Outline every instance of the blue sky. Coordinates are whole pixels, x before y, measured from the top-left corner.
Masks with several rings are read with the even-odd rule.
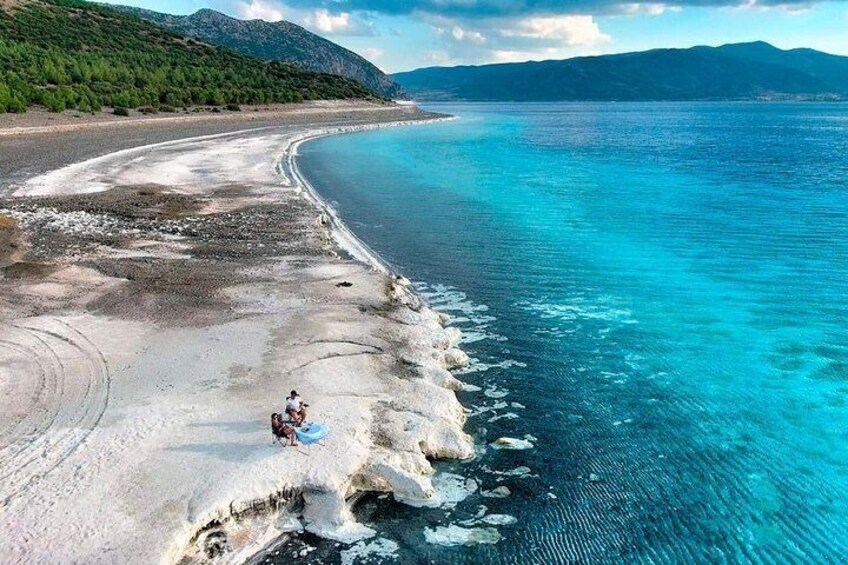
[[[613,53],[661,47],[683,47],[765,39],[781,48],[810,47],[848,56],[848,2],[818,2],[807,0],[685,0],[667,3],[639,3],[614,0],[116,0],[108,0],[169,13],[188,14],[206,6],[243,19],[290,20],[363,55],[390,73],[425,66],[553,59],[582,55]]]

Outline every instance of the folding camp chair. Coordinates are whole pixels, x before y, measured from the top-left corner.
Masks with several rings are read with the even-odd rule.
[[[285,447],[290,443],[290,437],[284,432],[283,425],[294,426],[294,422],[283,420],[279,413],[273,413],[271,416],[271,421],[272,443],[278,443],[280,446]]]

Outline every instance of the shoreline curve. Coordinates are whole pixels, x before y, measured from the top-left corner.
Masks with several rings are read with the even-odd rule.
[[[300,170],[297,164],[298,150],[302,144],[325,137],[358,133],[393,127],[409,127],[458,120],[457,116],[446,116],[429,119],[398,122],[387,124],[377,124],[343,127],[312,132],[292,139],[279,158],[276,167],[279,172],[288,176],[303,189],[318,211],[326,215],[326,220],[332,228],[331,232],[337,244],[354,258],[386,274],[398,277],[403,275],[395,270],[390,264],[360,238],[347,226],[333,206],[319,193]]]

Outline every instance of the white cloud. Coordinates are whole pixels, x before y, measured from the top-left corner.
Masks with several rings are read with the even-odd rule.
[[[327,35],[366,35],[370,36],[375,34],[374,28],[372,22],[365,22],[355,18],[348,12],[341,12],[334,14],[325,9],[321,8],[316,10],[311,14],[305,17],[303,21],[307,26]]]
[[[271,22],[279,21],[284,19],[284,13],[278,4],[265,0],[252,0],[249,2],[240,2],[238,6],[239,17],[243,19],[260,19]]]
[[[451,34],[454,39],[458,41],[465,41],[477,44],[485,43],[486,38],[482,33],[475,31],[465,29],[455,24],[451,30]]]
[[[373,64],[384,73],[387,73],[387,70],[378,62],[384,57],[385,53],[382,49],[374,47],[366,47],[357,50],[359,54]]]
[[[491,62],[497,63],[520,62],[524,62],[530,60],[537,60],[555,58],[559,55],[559,50],[555,48],[548,48],[531,51],[511,50],[493,50],[492,55]]]
[[[784,2],[786,3],[774,2],[767,3],[756,0],[746,0],[737,6],[732,6],[731,9],[735,11],[742,11],[765,12],[776,10],[783,12],[790,15],[804,15],[813,10],[813,2]]]
[[[455,64],[456,62],[447,52],[443,51],[429,51],[424,53],[424,58],[427,63],[437,65],[446,65]]]
[[[438,52],[444,53],[443,60],[434,60],[432,56],[428,57],[428,63],[438,65],[497,62],[513,62],[531,60],[558,59],[579,55],[599,54],[601,46],[611,41],[610,36],[602,32],[596,20],[590,15],[560,14],[519,18],[495,17],[470,19],[461,17],[453,18],[423,14],[422,19],[428,23],[442,45]]]
[[[336,15],[332,15],[325,9],[317,9],[308,22],[320,31],[330,34],[346,31],[350,28],[350,14],[344,12]]]
[[[523,50],[500,49],[491,51],[488,58],[481,61],[487,63],[504,63],[534,61],[553,60],[561,60],[571,57],[599,55],[605,52],[594,46],[579,46],[575,48],[546,47]]]
[[[637,15],[641,14],[645,15],[656,16],[661,15],[667,12],[679,12],[683,10],[682,6],[663,4],[665,3],[626,3],[621,5],[621,9],[624,14],[631,15]]]
[[[367,47],[359,50],[361,55],[367,59],[372,60],[370,61],[378,60],[384,56],[384,50],[374,47]]]
[[[547,43],[555,42],[566,46],[589,45],[609,41],[610,37],[602,32],[592,16],[586,15],[562,15],[559,16],[532,17],[517,21],[510,27],[506,27],[500,31],[500,35],[509,38],[519,38],[540,41]]]

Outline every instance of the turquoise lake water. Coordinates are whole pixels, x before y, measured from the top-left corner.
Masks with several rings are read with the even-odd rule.
[[[476,361],[462,379],[482,389],[459,396],[474,412],[467,425],[482,447],[500,436],[531,439],[536,448],[523,451],[486,450],[473,462],[441,464],[440,471],[472,479],[479,488],[452,508],[413,509],[376,496],[365,497],[356,510],[360,519],[376,529],[398,561],[413,563],[835,563],[848,561],[848,106],[823,104],[613,104],[431,105],[433,109],[461,116],[458,121],[325,138],[304,145],[299,163],[304,173],[363,240],[413,281],[436,307],[451,313],[468,338],[463,347]],[[424,534],[449,525],[494,528],[503,537],[497,544],[445,547]],[[347,547],[305,538],[316,548],[305,560],[331,562]],[[473,521],[481,513],[513,515],[518,523],[493,526]],[[506,499],[481,496],[499,485],[510,488]]]

